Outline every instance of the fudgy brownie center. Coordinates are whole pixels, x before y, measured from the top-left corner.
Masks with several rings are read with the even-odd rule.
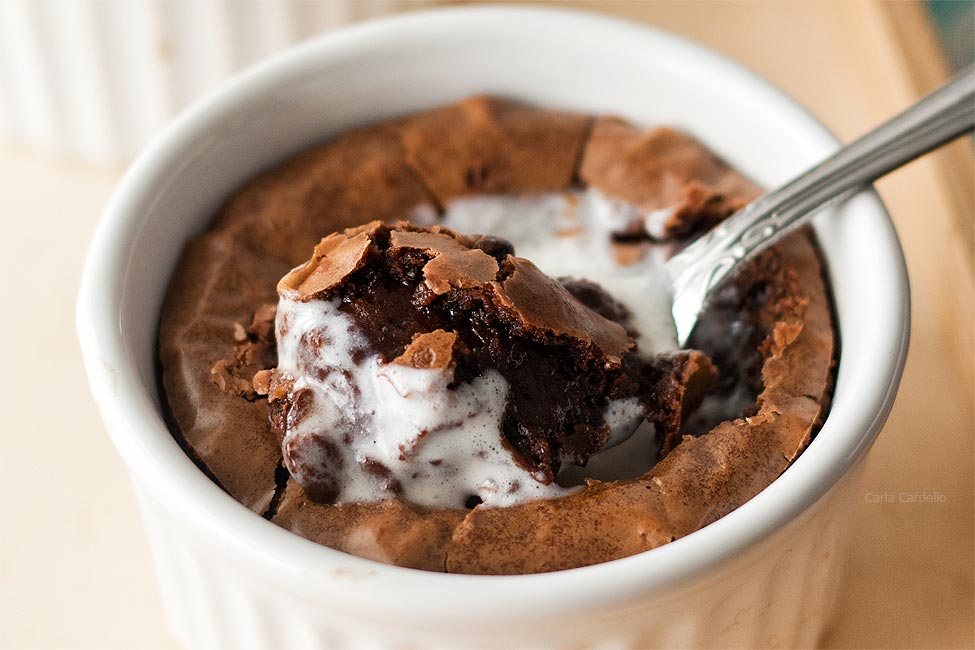
[[[498,371],[510,385],[502,426],[505,440],[518,452],[514,457],[547,483],[553,479],[563,461],[582,464],[603,446],[608,432],[604,417],[607,400],[646,395],[649,391],[651,369],[632,354],[625,357],[626,368],[607,370],[605,356],[595,351],[592,343],[566,337],[561,339],[538,330],[530,331],[494,303],[482,288],[456,289],[428,302],[421,269],[432,259],[428,253],[379,250],[385,262],[372,265],[353,276],[341,293],[342,310],[352,315],[373,346],[387,363],[401,354],[416,333],[440,329],[458,333],[455,382],[470,382],[490,368]],[[498,279],[502,283],[514,265],[501,258]]]

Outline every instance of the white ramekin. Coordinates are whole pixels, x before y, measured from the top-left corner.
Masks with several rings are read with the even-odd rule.
[[[160,412],[155,364],[157,322],[163,293],[185,240],[202,230],[226,195],[257,171],[345,128],[453,101],[473,93],[497,93],[540,105],[616,114],[642,124],[669,123],[693,133],[749,176],[773,186],[833,151],[837,141],[800,106],[749,72],[705,49],[658,31],[594,15],[534,8],[477,7],[410,14],[353,27],[296,48],[245,73],[185,113],[134,163],[108,206],[92,243],[79,296],[78,326],[91,386],[112,437],[130,470],[143,510],[172,628],[185,645],[202,648],[463,647],[812,646],[832,610],[845,533],[862,460],[889,411],[905,359],[909,325],[907,274],[894,230],[877,196],[867,191],[815,222],[832,283],[843,349],[832,410],[816,440],[783,476],[744,506],[700,531],[649,553],[586,568],[533,576],[487,577],[435,574],[382,565],[318,546],[269,523],[234,501],[199,472],[168,433]]]

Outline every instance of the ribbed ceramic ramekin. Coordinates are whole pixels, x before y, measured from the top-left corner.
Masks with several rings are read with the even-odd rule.
[[[254,515],[215,486],[184,455],[165,427],[159,406],[155,365],[157,320],[164,291],[185,240],[203,229],[221,201],[244,180],[290,154],[346,128],[453,101],[473,93],[495,93],[546,106],[615,114],[641,124],[669,124],[687,130],[757,181],[773,186],[834,150],[836,141],[799,106],[760,79],[709,51],[664,33],[593,15],[533,8],[477,8],[411,14],[357,26],[298,47],[236,78],[178,119],[132,166],[107,208],[90,249],[79,299],[78,324],[89,378],[108,429],[127,464],[139,494],[173,630],[184,643],[196,648],[475,647],[811,646],[830,615],[860,462],[889,412],[907,350],[908,292],[905,268],[894,230],[877,197],[868,191],[818,218],[815,226],[828,264],[843,347],[832,410],[818,437],[786,473],[744,506],[704,529],[653,551],[609,563],[545,575],[490,577],[434,574],[382,565],[313,544]]]
[[[98,163],[127,162],[182,108],[236,71],[301,40],[362,19],[428,4],[429,0],[70,0],[5,0],[0,3],[0,133],[43,150]]]

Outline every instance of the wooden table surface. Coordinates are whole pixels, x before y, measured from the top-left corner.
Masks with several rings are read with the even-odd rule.
[[[5,496],[0,534],[0,648],[176,648],[166,628],[135,501],[123,467],[102,428],[85,383],[73,327],[73,303],[86,242],[120,170],[92,169],[36,155],[0,142],[0,187],[6,208],[0,215],[7,250],[0,260],[3,297],[8,316],[0,321],[0,336],[13,360],[0,379],[9,414],[0,443],[0,488]],[[973,647],[973,431],[973,181],[971,140],[966,140],[890,175],[878,184],[904,245],[913,293],[911,350],[894,410],[869,458],[851,544],[840,613],[822,638],[823,647]],[[698,40],[754,69],[799,99],[843,139],[848,141],[911,102],[946,76],[920,7],[911,3],[849,2],[758,3],[584,2],[577,6],[631,17]],[[913,494],[933,495],[934,502],[909,502]],[[877,494],[895,495],[888,503],[870,499]]]

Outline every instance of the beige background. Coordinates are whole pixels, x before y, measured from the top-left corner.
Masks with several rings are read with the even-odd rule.
[[[122,465],[101,426],[86,387],[74,333],[73,306],[84,249],[99,214],[121,171],[113,169],[91,169],[30,154],[9,142],[0,142],[0,224],[5,244],[0,263],[5,318],[0,319],[0,336],[9,360],[0,381],[8,412],[0,442],[0,488],[4,497],[0,533],[0,648],[175,648],[166,627],[134,498]],[[890,420],[871,454],[856,521],[840,615],[822,639],[826,647],[973,647],[973,214],[970,139],[888,176],[879,185],[904,244],[914,294],[912,344],[901,389]],[[945,76],[918,7],[907,3],[693,3],[602,2],[579,5],[633,17],[703,42],[749,66],[793,94],[847,141],[906,105]],[[901,494],[944,495],[938,503],[906,503]],[[890,493],[892,503],[870,503],[870,495]]]

